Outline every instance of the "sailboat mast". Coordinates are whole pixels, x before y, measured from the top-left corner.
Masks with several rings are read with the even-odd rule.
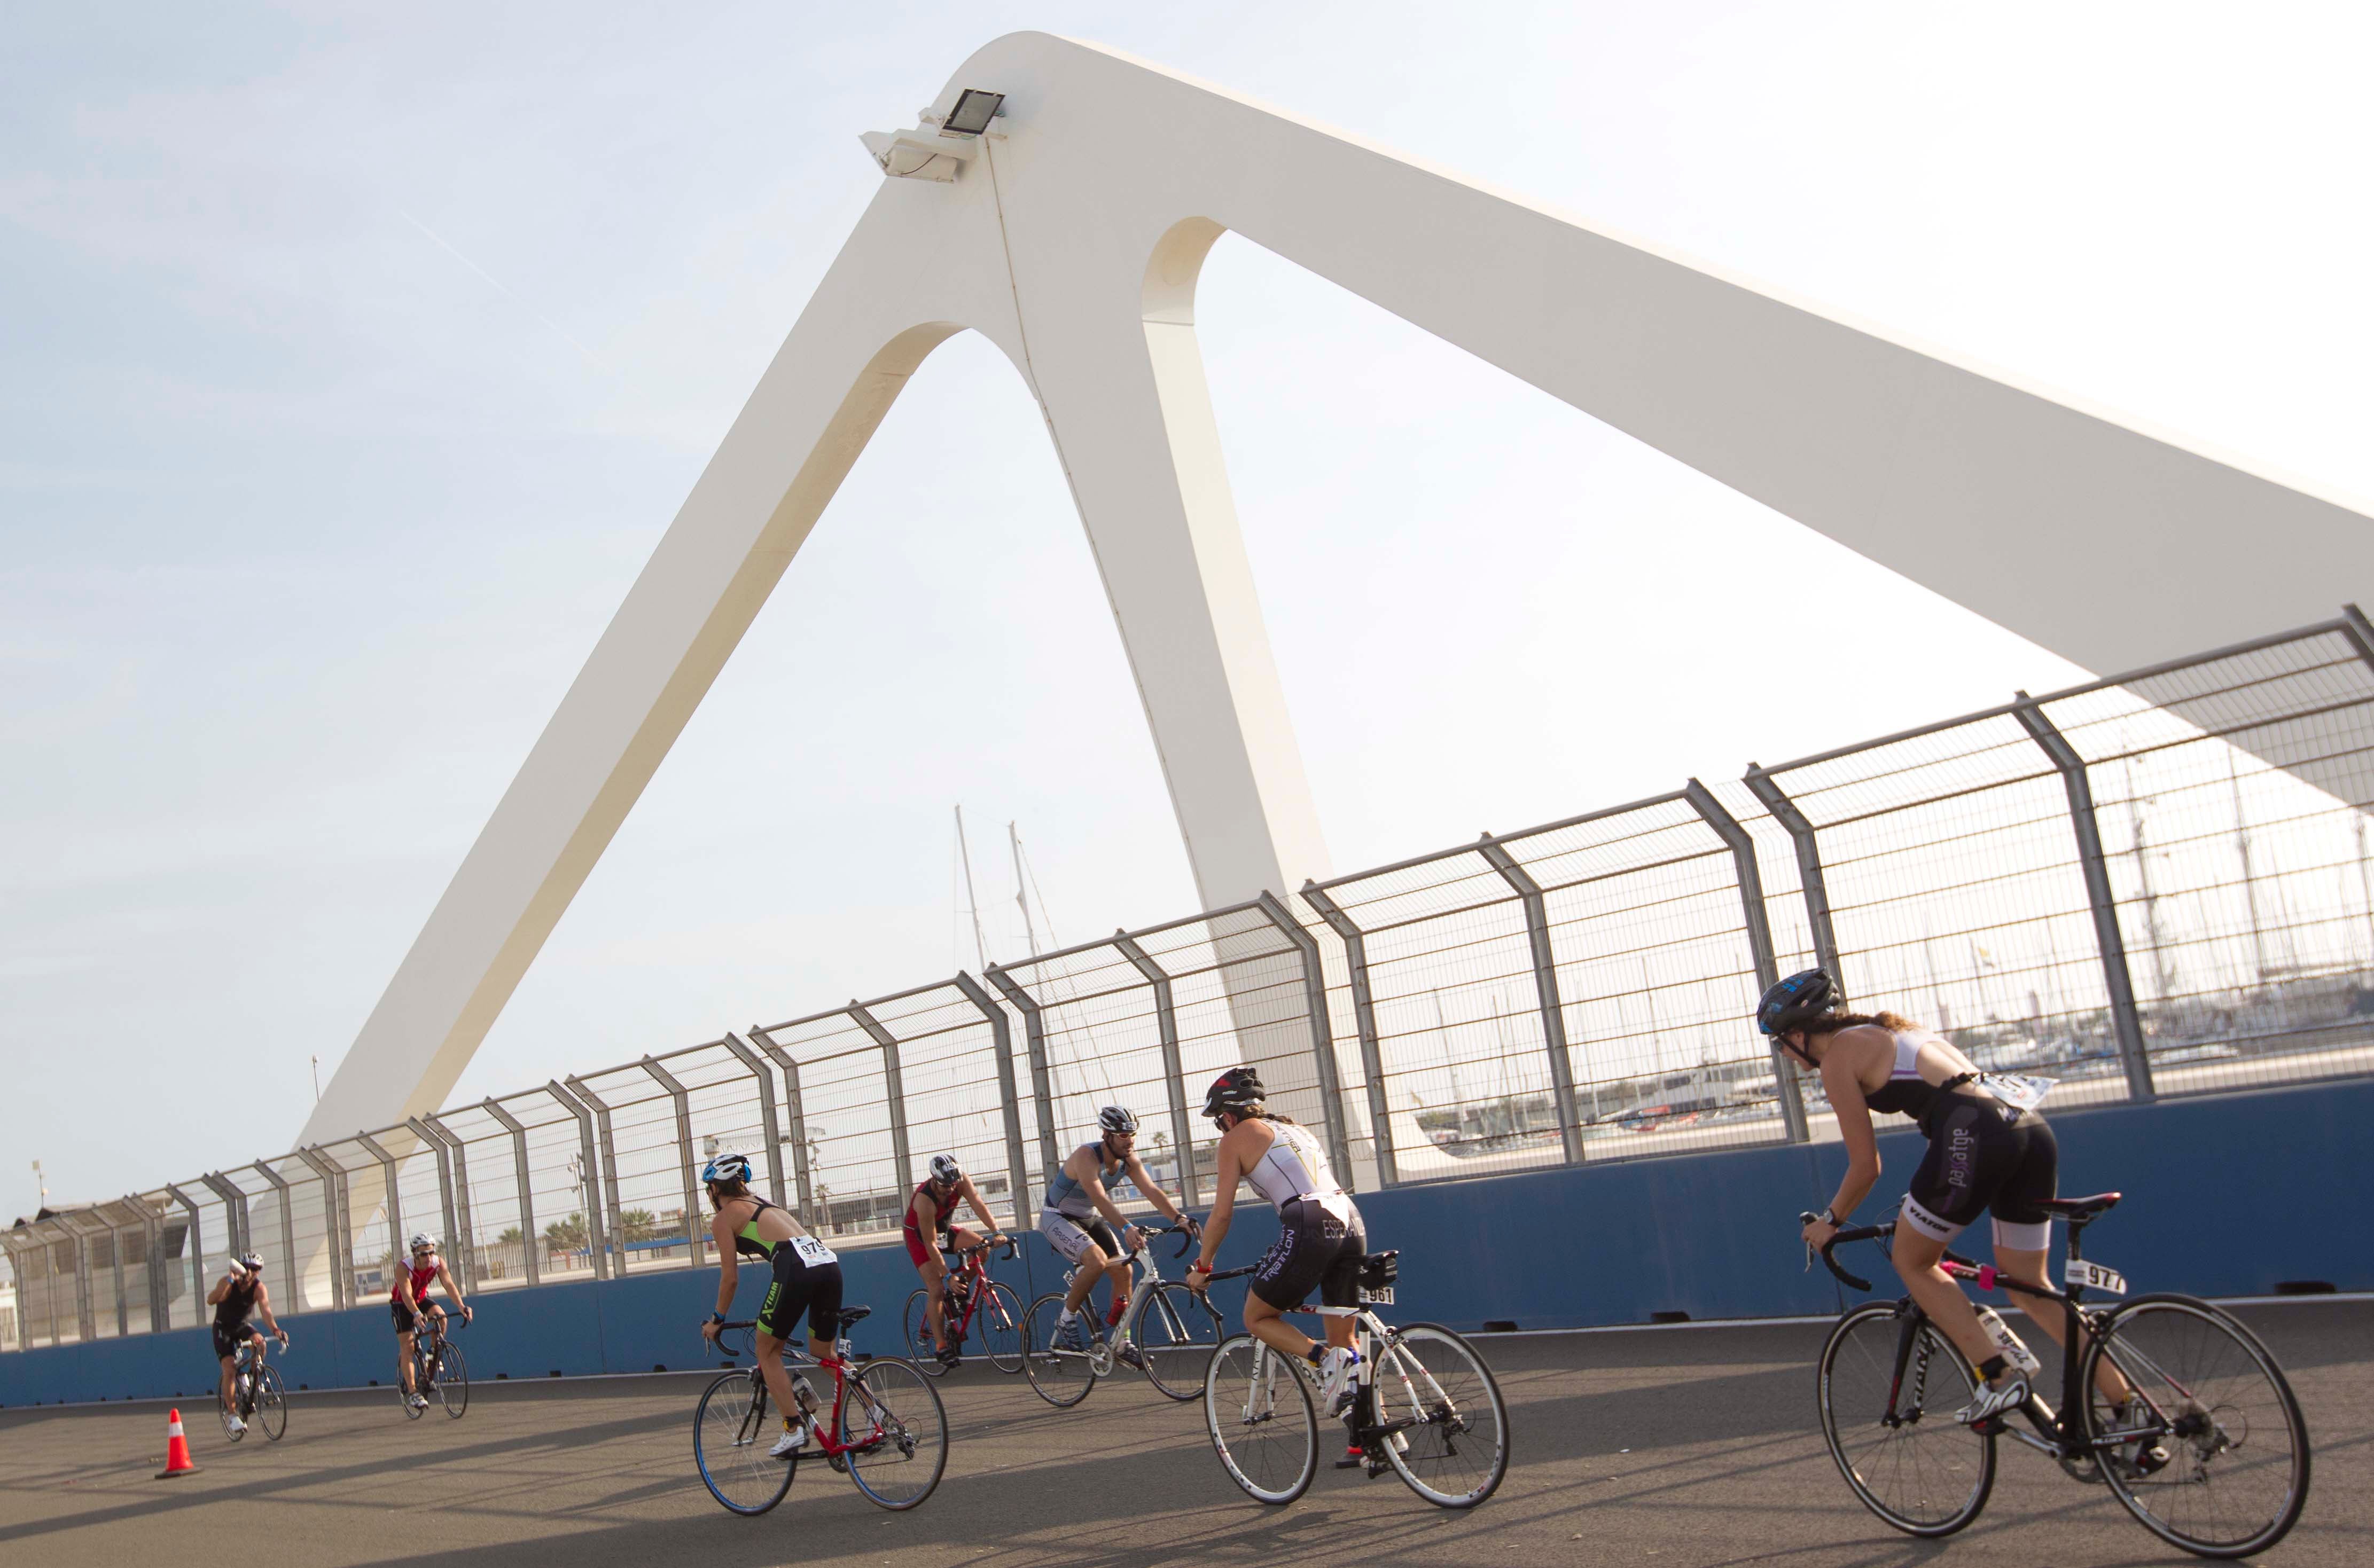
[[[1021,847],[1017,824],[1009,821],[1009,836],[1017,883],[1016,901],[1022,913],[1028,952],[1035,954],[1040,951],[1028,907]]]
[[[980,965],[985,971],[989,965],[984,935],[978,903],[961,807],[959,802],[955,808],[956,827],[963,867],[967,896]]]

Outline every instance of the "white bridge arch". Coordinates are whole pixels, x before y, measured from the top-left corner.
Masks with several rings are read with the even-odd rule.
[[[1000,38],[968,59],[917,130],[866,141],[897,177],[886,180],[462,864],[309,1119],[300,1144],[394,1123],[438,1107],[911,374],[939,342],[970,328],[1004,348],[1039,400],[1111,600],[1205,907],[1291,889],[1330,869],[1240,540],[1193,331],[1194,284],[1210,244],[1231,229],[1702,472],[2087,668],[2103,672],[2315,618],[2374,586],[2374,529],[2360,510],[1745,280],[1110,51],[1040,33]],[[968,87],[1005,94],[1006,112],[982,138],[943,137],[937,124]]]

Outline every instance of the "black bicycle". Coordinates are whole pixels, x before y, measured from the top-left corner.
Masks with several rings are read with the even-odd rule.
[[[424,1398],[433,1393],[450,1419],[459,1419],[467,1408],[470,1387],[464,1356],[444,1332],[449,1315],[423,1312],[427,1323],[414,1333],[414,1388],[421,1392]],[[417,1420],[425,1412],[425,1405],[416,1405],[399,1382],[396,1390],[407,1418]]]
[[[1830,1333],[1818,1363],[1818,1399],[1825,1439],[1850,1488],[1884,1523],[1910,1535],[1935,1539],[1961,1530],[1979,1516],[1994,1483],[1997,1437],[2005,1434],[2053,1458],[2073,1480],[2106,1486],[2141,1525],[2169,1544],[2202,1557],[2238,1558],[2265,1550],[2284,1538],[2301,1514],[2311,1474],[2309,1437],[2294,1394],[2270,1352],[2246,1327],[2205,1300],[2155,1293],[2106,1307],[2083,1305],[2088,1289],[2123,1295],[2124,1278],[2083,1258],[2082,1231],[2121,1199],[2112,1193],[2041,1203],[2070,1227],[2064,1291],[2023,1284],[2021,1293],[2060,1304],[2069,1327],[2063,1351],[2063,1408],[2057,1414],[2035,1390],[2017,1410],[2033,1432],[2009,1427],[2006,1413],[1967,1426],[1956,1418],[1980,1387],[1969,1360],[1910,1298],[1851,1307]],[[1840,1230],[1820,1251],[1828,1271],[1859,1292],[1873,1289],[1831,1256],[1838,1245],[1890,1238],[1893,1223]],[[1996,1270],[1947,1252],[1943,1266],[1949,1275],[1988,1292],[2007,1282]]]
[[[264,1340],[265,1351],[257,1351],[254,1339],[242,1342],[233,1363],[235,1411],[241,1426],[233,1427],[233,1410],[217,1402],[227,1437],[234,1443],[241,1439],[250,1426],[261,1427],[268,1441],[277,1441],[285,1433],[287,1419],[286,1390],[278,1371],[265,1363],[270,1340]],[[288,1341],[282,1340],[283,1354],[287,1354]]]

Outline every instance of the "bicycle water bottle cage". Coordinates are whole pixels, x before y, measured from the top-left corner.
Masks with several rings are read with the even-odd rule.
[[[1398,1249],[1366,1255],[1357,1283],[1363,1289],[1381,1289],[1396,1282],[1398,1269]]]

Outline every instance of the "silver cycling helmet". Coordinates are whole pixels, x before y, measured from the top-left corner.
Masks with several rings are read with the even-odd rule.
[[[1110,1105],[1099,1112],[1099,1124],[1106,1133],[1120,1135],[1134,1134],[1139,1124],[1134,1114],[1124,1107]]]
[[[952,1185],[961,1180],[964,1174],[958,1160],[950,1154],[943,1153],[933,1157],[930,1165],[930,1173],[933,1180],[943,1185]]]
[[[434,1251],[437,1245],[435,1239],[425,1233],[416,1233],[409,1238],[408,1250],[414,1253],[424,1251]]]

